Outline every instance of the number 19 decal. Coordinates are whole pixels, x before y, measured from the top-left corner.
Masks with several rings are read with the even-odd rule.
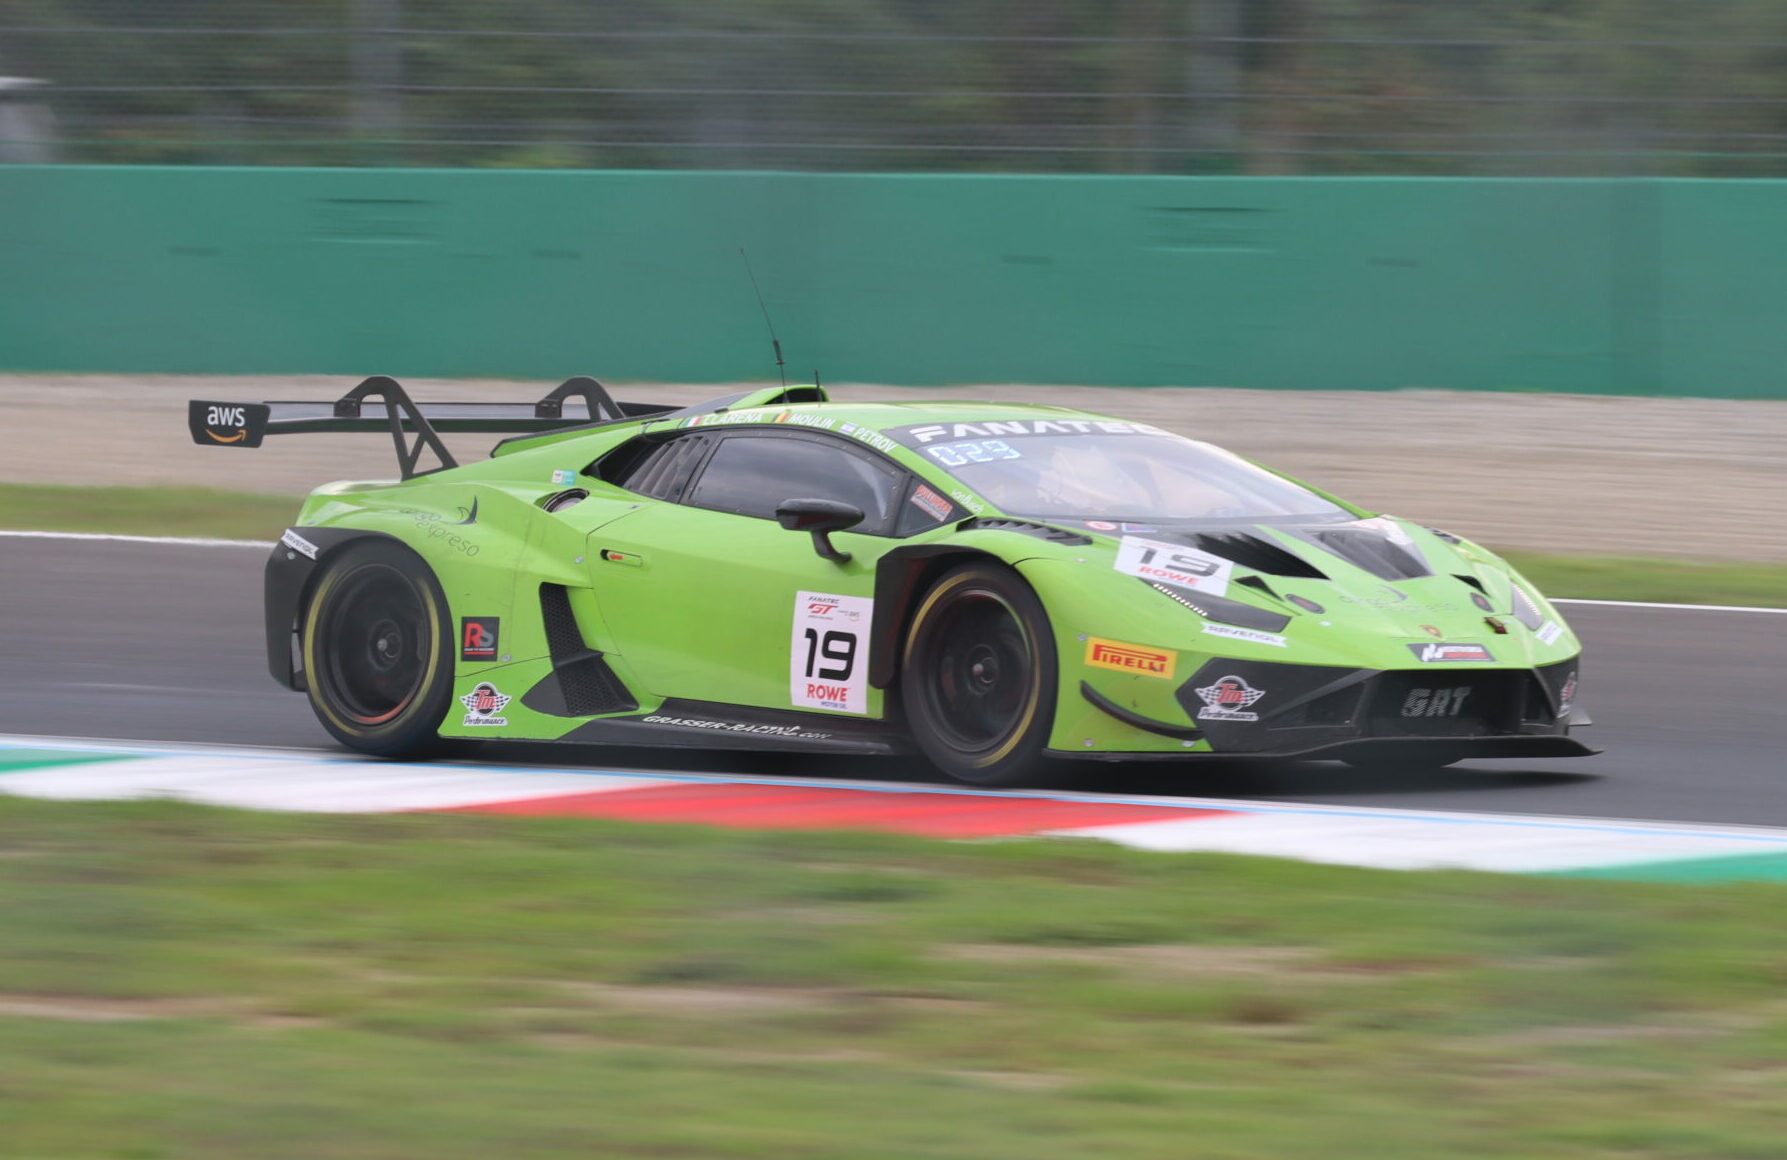
[[[810,592],[796,592],[790,653],[790,695],[793,706],[861,714],[867,714],[867,638],[872,618],[872,599]]]

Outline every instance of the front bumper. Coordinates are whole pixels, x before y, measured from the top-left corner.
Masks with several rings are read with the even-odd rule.
[[[1580,658],[1531,669],[1438,668],[1419,670],[1352,669],[1218,658],[1210,660],[1175,690],[1175,697],[1194,726],[1138,721],[1085,686],[1085,699],[1126,723],[1189,742],[1194,737],[1208,743],[1209,751],[1169,756],[1395,757],[1450,761],[1473,757],[1581,756],[1599,752],[1567,736],[1571,724],[1587,722],[1573,704]]]

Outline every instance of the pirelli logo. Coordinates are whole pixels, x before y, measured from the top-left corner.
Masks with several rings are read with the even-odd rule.
[[[1092,666],[1172,680],[1175,675],[1176,657],[1175,652],[1152,649],[1141,646],[1089,636],[1087,642],[1086,663]]]

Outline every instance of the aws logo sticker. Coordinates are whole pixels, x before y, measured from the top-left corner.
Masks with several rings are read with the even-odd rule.
[[[193,441],[198,444],[255,447],[259,446],[265,433],[271,408],[264,404],[232,403],[195,400],[189,403],[188,425]]]

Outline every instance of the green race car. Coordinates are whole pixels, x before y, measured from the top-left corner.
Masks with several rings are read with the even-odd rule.
[[[1593,754],[1573,736],[1580,644],[1550,603],[1495,554],[1450,534],[1363,510],[1212,446],[1143,424],[1052,406],[956,402],[834,404],[818,386],[768,388],[680,409],[614,401],[595,379],[573,378],[536,403],[416,404],[393,379],[374,377],[333,403],[190,403],[189,430],[199,444],[256,447],[268,434],[385,429],[395,444],[403,478],[318,487],[275,549],[266,573],[267,644],[274,678],[306,694],[323,726],[349,748],[383,756],[420,756],[455,738],[880,753],[916,750],[951,777],[985,787],[1032,783],[1082,768],[1058,759],[1133,760],[1265,756],[1435,767],[1466,758]],[[439,432],[509,432],[486,461],[457,466]]]

